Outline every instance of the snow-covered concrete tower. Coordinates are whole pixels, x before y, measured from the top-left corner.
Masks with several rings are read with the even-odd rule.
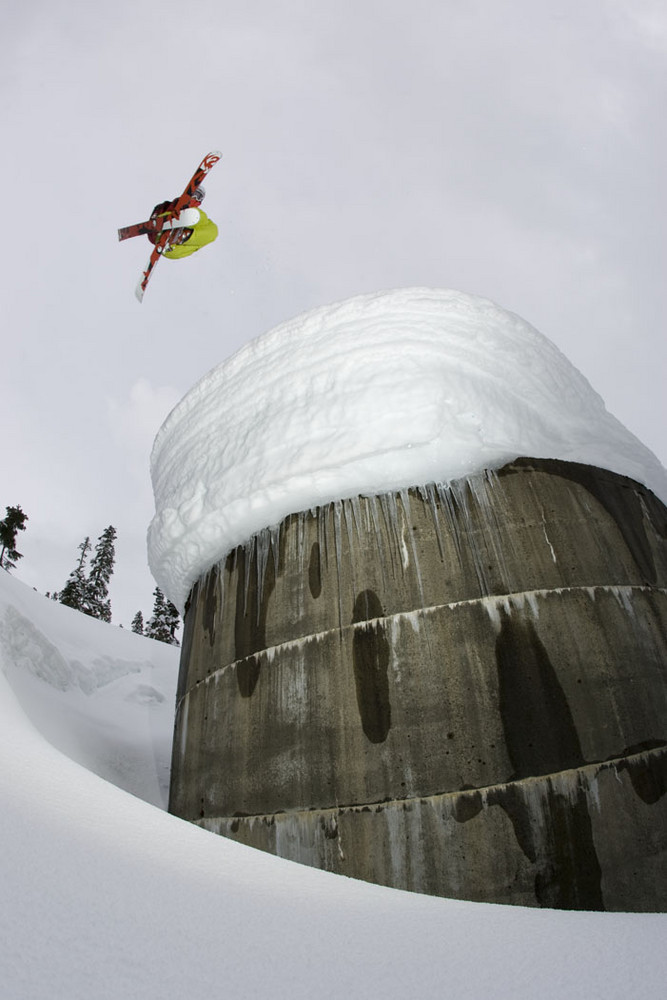
[[[202,380],[173,411],[157,437],[152,460],[157,512],[148,535],[151,566],[161,588],[187,611],[178,694],[170,810],[204,827],[290,859],[400,888],[470,899],[571,908],[631,910],[667,910],[667,511],[656,495],[667,497],[667,476],[655,457],[613,418],[582,376],[534,328],[487,301],[452,292],[410,289],[352,300],[301,317],[250,344]]]

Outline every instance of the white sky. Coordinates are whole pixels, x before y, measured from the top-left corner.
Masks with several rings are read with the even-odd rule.
[[[110,522],[118,529],[117,563],[111,591],[114,621],[128,626],[135,609],[151,612],[153,582],[146,567],[145,531],[153,511],[147,464],[152,438],[171,406],[206,372],[249,339],[307,309],[363,292],[409,285],[450,287],[489,297],[536,325],[585,374],[616,416],[667,464],[665,383],[667,372],[664,322],[667,12],[662,0],[569,0],[541,5],[531,0],[319,0],[117,0],[113,3],[34,0],[5,12],[0,80],[0,123],[4,140],[0,176],[7,218],[1,249],[3,343],[0,364],[0,425],[3,431],[0,508],[19,502],[30,517],[16,576],[42,591],[62,588],[86,533],[95,539]],[[145,218],[155,202],[177,195],[203,154],[214,147],[225,153],[209,179],[206,209],[220,227],[220,239],[200,254],[180,262],[161,261],[141,307],[132,294],[149,249],[143,239],[117,244],[116,228]]]

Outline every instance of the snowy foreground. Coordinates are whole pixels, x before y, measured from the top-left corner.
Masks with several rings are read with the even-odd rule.
[[[552,458],[593,464],[641,481],[667,502],[667,474],[655,456],[612,416],[587,381],[551,343],[524,320],[484,299],[454,291],[411,288],[359,297],[300,316],[253,341],[203,378],[170,413],[156,439],[151,459],[156,511],[149,533],[149,563],[160,588],[181,608],[194,581],[217,561],[256,532],[276,524],[288,514],[346,497],[451,480],[505,464],[518,456]]]
[[[315,995],[367,998],[444,997],[508,1000],[663,998],[667,973],[667,916],[546,911],[444,900],[364,884],[292,864],[207,833],[116,787],[122,785],[155,802],[164,783],[165,734],[170,730],[178,651],[88,618],[38,595],[0,570],[0,741],[2,906],[0,992],[3,1000],[146,1000],[206,996],[310,998]]]

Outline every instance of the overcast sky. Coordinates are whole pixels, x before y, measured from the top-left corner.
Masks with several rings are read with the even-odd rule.
[[[170,408],[199,378],[245,342],[306,309],[362,293],[414,284],[452,288],[486,296],[521,315],[557,344],[602,396],[610,410],[667,464],[665,282],[666,268],[667,10],[663,0],[283,0],[33,0],[4,8],[0,98],[4,230],[0,248],[2,303],[0,509],[20,503],[30,518],[15,576],[43,592],[63,587],[84,535],[95,540],[109,523],[118,529],[117,562],[111,592],[114,622],[128,626],[136,609],[151,613],[153,582],[146,566],[145,531],[154,511],[147,464],[153,437]],[[178,195],[204,153],[217,147],[225,154],[208,180],[206,210],[221,228],[219,241],[185,261],[160,263],[141,306],[132,294],[150,250],[143,238],[118,244],[116,228],[146,218],[155,202]]]

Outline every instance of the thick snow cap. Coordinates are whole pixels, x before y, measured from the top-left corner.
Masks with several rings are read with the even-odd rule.
[[[337,499],[437,481],[444,483],[524,456],[562,459],[596,465],[635,478],[667,500],[667,473],[655,456],[610,413],[587,381],[548,339],[519,317],[482,298],[447,290],[411,288],[357,297],[307,313],[254,340],[205,376],[171,412],[157,435],[150,462],[157,511],[149,529],[149,565],[160,587],[181,610],[193,584],[208,568],[257,531],[279,522],[286,515]]]

